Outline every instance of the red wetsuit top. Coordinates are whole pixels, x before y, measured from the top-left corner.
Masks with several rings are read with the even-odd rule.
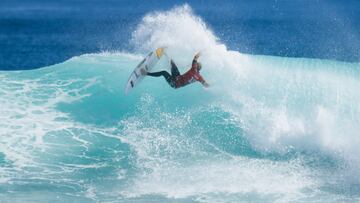
[[[192,63],[192,65],[191,69],[187,71],[187,72],[182,75],[177,76],[176,79],[175,84],[176,88],[179,88],[187,85],[194,82],[198,81],[202,83],[206,82],[205,81],[199,73],[198,69],[197,68],[197,61],[195,58]]]

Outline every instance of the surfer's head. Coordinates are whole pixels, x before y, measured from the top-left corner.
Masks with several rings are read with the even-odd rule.
[[[199,62],[197,62],[197,70],[200,71],[202,67],[202,64]]]

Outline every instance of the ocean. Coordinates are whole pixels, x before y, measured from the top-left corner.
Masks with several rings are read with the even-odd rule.
[[[0,6],[0,120],[0,202],[266,202],[360,202],[360,91],[360,42],[360,1],[279,1],[196,1],[192,2],[174,1],[82,1],[47,1],[43,0],[15,1],[4,0]],[[168,57],[160,59],[154,70],[169,70],[169,58],[175,60],[182,74],[188,69],[195,52],[201,51],[202,74],[211,86],[207,89],[196,83],[176,90],[171,88],[163,78],[145,78],[129,95],[124,95],[124,87],[131,72],[147,53],[165,45]]]

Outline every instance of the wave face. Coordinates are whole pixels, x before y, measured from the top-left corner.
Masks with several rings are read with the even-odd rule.
[[[0,201],[5,202],[48,201],[73,202],[147,202],[151,201],[190,202],[319,202],[360,201],[360,137],[360,64],[312,59],[246,55],[227,49],[213,33],[202,19],[194,14],[186,4],[168,11],[151,13],[144,17],[132,34],[132,41],[137,53],[110,53],[83,55],[53,66],[31,71],[0,72],[0,137]],[[128,96],[124,96],[123,89],[128,76],[143,57],[142,53],[160,46],[167,46],[169,56],[175,60],[182,72],[186,71],[195,52],[201,50],[202,73],[211,85],[210,89],[203,89],[198,83],[176,90],[170,88],[162,78],[147,78]],[[168,60],[164,58],[156,68],[160,69],[168,67]]]

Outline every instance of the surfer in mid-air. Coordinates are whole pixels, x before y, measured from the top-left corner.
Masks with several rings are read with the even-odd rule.
[[[146,75],[154,77],[158,77],[163,76],[170,86],[176,89],[185,86],[194,82],[198,81],[204,86],[209,88],[209,84],[203,79],[199,72],[200,71],[202,67],[201,63],[197,61],[200,55],[200,52],[195,55],[193,60],[192,63],[192,67],[187,72],[182,75],[180,73],[176,65],[173,60],[170,61],[171,67],[171,74],[170,74],[166,71],[153,72],[153,73],[148,72],[144,69],[141,69],[141,73],[142,75]]]

